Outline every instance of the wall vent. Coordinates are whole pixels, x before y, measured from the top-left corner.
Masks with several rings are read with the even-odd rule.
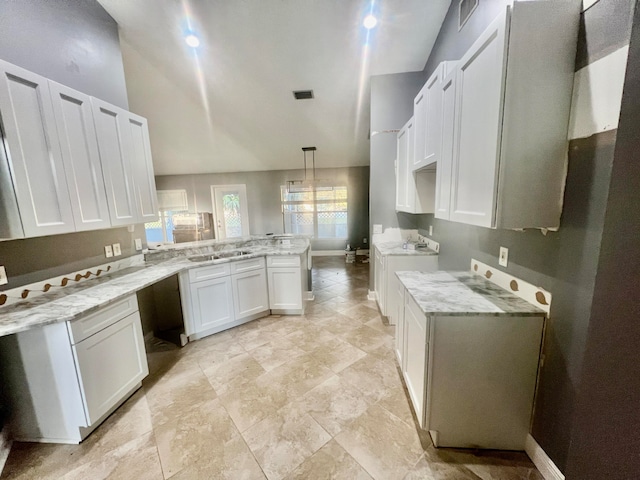
[[[313,99],[314,97],[313,90],[302,90],[300,91],[293,91],[293,94],[296,100]]]

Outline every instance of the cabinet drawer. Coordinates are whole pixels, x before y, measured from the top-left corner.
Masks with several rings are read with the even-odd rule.
[[[228,263],[223,264],[206,266],[204,267],[196,268],[189,270],[189,277],[190,283],[206,280],[217,278],[230,275],[230,268]]]
[[[241,273],[249,271],[256,270],[264,268],[265,264],[264,257],[259,257],[246,260],[238,261],[230,263],[231,271],[232,274]]]
[[[267,256],[267,267],[296,267],[300,266],[300,255],[282,255],[280,256]]]
[[[138,310],[137,298],[135,294],[124,299],[112,304],[101,308],[99,312],[85,316],[85,317],[68,322],[67,323],[71,343],[75,344],[104,329]]]

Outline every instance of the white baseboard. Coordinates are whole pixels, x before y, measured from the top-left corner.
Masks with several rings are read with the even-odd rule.
[[[305,294],[305,300],[309,301],[313,301],[315,298],[313,291],[306,291]]]
[[[377,301],[375,291],[373,291],[369,290],[368,292],[367,299],[373,301]]]
[[[12,444],[12,440],[9,439],[9,429],[7,424],[5,424],[4,427],[0,433],[0,475],[4,467],[8,458]]]
[[[565,477],[532,436],[528,433],[525,443],[525,451],[544,478],[546,480],[565,480]]]

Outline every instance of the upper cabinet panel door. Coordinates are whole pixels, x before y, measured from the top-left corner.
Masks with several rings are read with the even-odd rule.
[[[142,117],[129,113],[127,120],[132,139],[131,162],[133,173],[135,197],[135,201],[137,206],[138,222],[149,222],[158,220],[158,212],[157,197],[151,153],[148,127],[147,120]]]
[[[442,139],[440,155],[437,166],[436,175],[436,184],[435,217],[448,220],[450,215],[450,207],[452,169],[454,138],[455,102],[456,70],[454,69],[440,84],[442,99]]]
[[[411,170],[414,171],[431,165],[438,161],[440,148],[441,126],[441,98],[440,85],[442,78],[443,67],[441,63],[436,69],[422,89],[414,101],[415,139],[415,149],[411,164]]]
[[[506,10],[487,29],[460,60],[456,83],[456,94],[457,98],[450,219],[479,226],[492,227],[494,221],[497,175],[498,171],[499,149],[502,121],[502,101],[504,88],[506,51],[505,33],[508,18]]]
[[[74,218],[77,232],[111,227],[101,164],[89,96],[49,80],[55,117]]]
[[[0,110],[5,131],[7,153],[16,196],[26,238],[32,237],[71,232],[75,230],[71,205],[55,122],[48,82],[42,77],[0,60]]]
[[[132,148],[132,141],[128,118],[128,112],[93,97],[91,97],[92,110],[96,132],[111,221],[112,226],[119,226],[137,223],[139,219],[135,202],[134,188],[132,180],[132,170],[130,160]]]
[[[407,170],[406,159],[408,144],[408,136],[406,127],[403,127],[399,132],[397,138],[397,148],[396,171],[396,211],[405,211],[407,207],[406,192],[406,180]]]

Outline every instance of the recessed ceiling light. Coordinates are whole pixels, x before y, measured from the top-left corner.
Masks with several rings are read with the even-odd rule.
[[[370,29],[374,28],[377,24],[377,20],[376,17],[371,14],[369,14],[364,18],[363,25],[366,29]]]
[[[200,44],[200,40],[197,36],[193,34],[190,34],[185,37],[185,41],[188,46],[193,48],[197,48]]]

